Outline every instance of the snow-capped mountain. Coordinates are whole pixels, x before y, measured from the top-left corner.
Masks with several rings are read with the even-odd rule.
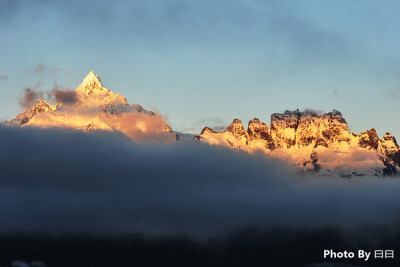
[[[388,132],[380,139],[374,129],[359,134],[351,133],[345,120],[340,112],[335,110],[324,114],[318,114],[314,112],[301,112],[298,110],[272,114],[270,126],[256,118],[249,121],[247,130],[239,119],[234,119],[225,131],[217,132],[207,127],[203,129],[200,135],[196,135],[194,139],[208,144],[225,146],[238,150],[250,153],[261,152],[269,156],[283,159],[292,165],[296,166],[304,173],[316,173],[320,175],[339,174],[344,177],[369,175],[386,176],[395,176],[400,174],[400,150],[395,138]],[[108,89],[104,88],[99,78],[91,71],[75,91],[61,91],[56,104],[52,105],[41,98],[31,107],[7,123],[14,126],[53,127],[71,128],[86,131],[96,130],[119,131],[133,139],[140,141],[144,140],[173,141],[180,138],[165,121],[161,115],[146,110],[141,106],[137,104],[130,105],[125,97]]]
[[[146,110],[141,106],[137,104],[129,105],[127,99],[119,94],[103,87],[99,78],[91,71],[84,79],[75,91],[61,92],[61,101],[55,105],[50,105],[42,98],[38,99],[36,103],[30,108],[20,114],[15,118],[7,123],[11,125],[43,127],[41,128],[56,127],[70,128],[87,131],[98,129],[112,131],[116,130],[124,133],[135,140],[157,139],[176,140],[178,137],[164,120],[161,115]]]
[[[259,151],[269,156],[283,159],[289,163],[296,166],[304,173],[316,173],[320,175],[339,174],[343,177],[370,175],[385,176],[395,176],[400,174],[400,150],[395,138],[390,133],[386,133],[380,140],[374,128],[359,134],[351,133],[345,120],[340,112],[336,110],[323,114],[318,114],[314,112],[303,112],[297,111],[287,111],[283,114],[277,113],[271,115],[271,127],[255,118],[249,121],[247,131],[239,119],[234,119],[224,132],[217,132],[207,127],[202,130],[201,134],[194,137],[195,139],[208,144],[226,146],[234,149],[252,153]]]
[[[51,105],[46,102],[43,98],[39,98],[35,104],[33,106],[21,113],[15,118],[8,122],[11,125],[23,125],[27,123],[36,115],[42,112],[51,112],[57,109],[58,105]]]

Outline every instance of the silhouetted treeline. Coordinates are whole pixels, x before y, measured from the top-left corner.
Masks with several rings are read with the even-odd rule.
[[[102,236],[70,234],[55,235],[21,234],[0,237],[0,266],[8,266],[13,260],[24,260],[28,262],[39,260],[44,262],[49,266],[195,266],[322,266],[352,266],[400,266],[400,228],[377,226],[366,226],[355,229],[320,228],[268,227],[269,228],[250,227],[241,229],[226,235],[202,241],[183,236],[153,237],[145,237],[139,234],[135,234],[112,236]],[[323,258],[323,249],[332,249],[338,251],[351,251],[356,252],[361,249],[373,252],[376,249],[390,249],[395,251],[395,258],[364,261],[356,259],[343,259],[327,260]]]

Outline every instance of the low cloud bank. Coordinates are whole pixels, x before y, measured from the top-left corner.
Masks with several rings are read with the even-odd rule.
[[[298,177],[283,164],[260,155],[251,155],[197,143],[155,144],[138,144],[117,133],[97,132],[91,133],[54,129],[19,128],[0,126],[0,218],[0,232],[27,231],[55,232],[66,231],[112,233],[139,232],[147,234],[185,234],[202,237],[250,225],[269,225],[273,224],[318,227],[326,225],[355,226],[362,224],[393,224],[397,222],[400,207],[399,180],[362,177],[358,179],[347,180],[331,178],[314,178]]]

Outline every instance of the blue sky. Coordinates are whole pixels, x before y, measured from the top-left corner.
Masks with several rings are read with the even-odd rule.
[[[84,1],[40,1],[0,0],[0,120],[11,119],[23,109],[18,104],[18,98],[26,87],[44,91],[52,89],[55,83],[67,89],[75,89],[90,70],[101,76],[104,86],[125,96],[131,104],[138,103],[149,109],[156,109],[166,116],[174,130],[197,133],[205,126],[226,126],[235,118],[240,118],[245,124],[255,116],[269,124],[270,114],[288,109],[311,109],[327,112],[337,108],[343,113],[352,131],[359,132],[375,127],[381,137],[387,130],[400,139],[400,56],[398,52],[400,40],[399,1],[333,1],[153,1]],[[44,65],[42,71],[34,71],[38,65]]]

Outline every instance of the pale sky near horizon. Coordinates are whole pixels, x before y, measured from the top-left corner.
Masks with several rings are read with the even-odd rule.
[[[240,118],[246,127],[250,119],[256,117],[269,124],[271,114],[289,109],[310,109],[326,112],[336,109],[342,112],[352,131],[358,133],[374,127],[380,136],[389,131],[400,140],[400,56],[398,52],[400,41],[400,1],[223,1],[215,0],[195,1],[161,0],[133,1],[56,1],[0,0],[0,120],[14,118],[22,109],[18,104],[18,98],[26,87],[44,91],[51,90],[56,82],[60,88],[75,89],[91,69],[101,77],[104,86],[125,96],[130,104],[136,103],[166,115],[172,128],[178,131],[199,133],[204,126],[226,126],[235,118]]]

